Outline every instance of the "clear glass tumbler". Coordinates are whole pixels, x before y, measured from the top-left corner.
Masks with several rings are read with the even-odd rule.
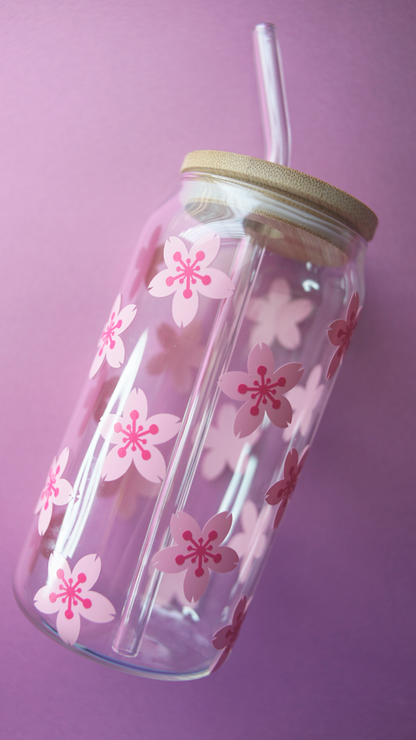
[[[85,655],[139,675],[168,679],[191,679],[207,675],[224,663],[237,637],[275,533],[294,490],[335,377],[356,325],[364,295],[363,260],[367,241],[372,238],[378,221],[372,211],[354,198],[325,183],[280,165],[232,153],[203,151],[185,157],[179,189],[145,224],[136,253],[100,335],[87,382],[36,503],[32,528],[15,573],[15,592],[22,610],[42,631]]]

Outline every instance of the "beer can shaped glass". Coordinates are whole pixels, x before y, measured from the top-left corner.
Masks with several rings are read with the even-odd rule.
[[[171,680],[202,677],[222,666],[234,646],[265,560],[304,465],[312,439],[358,320],[364,296],[363,259],[378,222],[373,212],[353,197],[319,180],[274,163],[226,152],[198,151],[185,157],[178,191],[147,221],[120,292],[113,298],[96,347],[92,349],[90,374],[34,506],[33,525],[15,573],[15,592],[23,612],[48,635],[83,654],[132,673]]]

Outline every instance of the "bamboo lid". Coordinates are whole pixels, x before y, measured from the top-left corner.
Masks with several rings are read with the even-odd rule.
[[[267,189],[278,196],[289,196],[305,207],[312,206],[325,216],[335,218],[356,232],[368,242],[373,238],[378,222],[376,214],[361,202],[343,191],[318,179],[287,167],[249,156],[219,151],[201,150],[187,154],[182,165],[181,172],[195,171],[224,176]]]

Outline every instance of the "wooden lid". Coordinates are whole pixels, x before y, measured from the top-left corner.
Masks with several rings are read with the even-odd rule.
[[[288,195],[305,206],[312,206],[325,215],[336,219],[355,231],[368,242],[373,238],[378,222],[377,217],[374,212],[358,200],[341,190],[313,177],[287,167],[252,157],[222,151],[202,150],[187,154],[182,165],[181,172],[195,171],[224,176],[267,189],[278,195]]]

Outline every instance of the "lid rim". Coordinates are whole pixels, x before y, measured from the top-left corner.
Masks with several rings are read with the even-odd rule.
[[[324,212],[342,220],[368,242],[373,238],[378,222],[376,214],[362,202],[340,189],[314,177],[288,167],[245,155],[213,150],[197,150],[186,155],[181,168],[181,173],[197,171],[226,176],[250,184],[264,187],[277,194],[288,194],[295,198],[301,198],[303,203],[308,202]]]

